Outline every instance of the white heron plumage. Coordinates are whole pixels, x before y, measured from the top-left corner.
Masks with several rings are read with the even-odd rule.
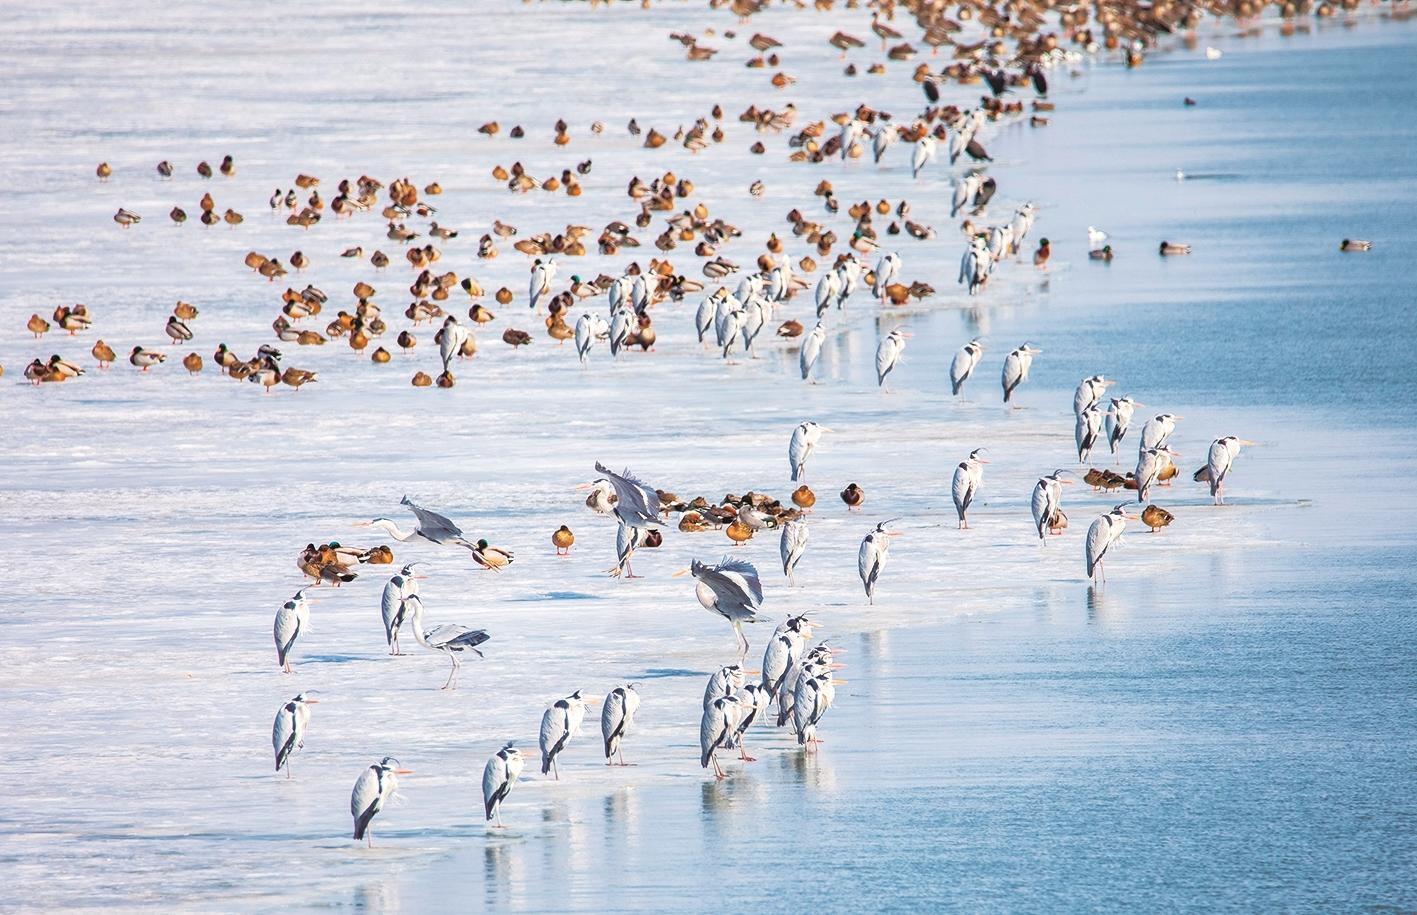
[[[1001,379],[1004,395],[1004,404],[1010,403],[1013,395],[1018,386],[1027,380],[1030,368],[1034,357],[1043,351],[1026,342],[1023,345],[1009,353],[1004,362]]]
[[[623,738],[628,734],[641,701],[636,683],[616,687],[609,692],[602,706],[601,725],[603,744],[607,765],[613,765],[613,757],[618,754],[620,758],[619,766],[625,766],[622,748]]]
[[[503,828],[500,812],[503,803],[515,785],[524,767],[524,759],[519,749],[510,743],[492,755],[484,767],[482,786],[486,821],[495,821],[495,828]]]
[[[303,747],[310,718],[310,705],[318,703],[318,700],[310,698],[303,692],[281,706],[274,719],[272,733],[272,741],[277,773],[284,767],[288,778],[291,777],[290,761],[294,753]]]
[[[950,377],[953,395],[958,396],[965,382],[970,378],[977,367],[984,349],[980,340],[976,338],[963,346],[953,357],[950,368]]]
[[[977,496],[982,483],[983,465],[990,462],[979,455],[986,449],[978,448],[971,452],[966,460],[960,462],[954,470],[951,490],[953,502],[957,512],[959,529],[969,529],[967,513]]]
[[[1035,526],[1040,540],[1046,542],[1046,538],[1049,533],[1061,533],[1055,530],[1059,525],[1060,520],[1066,520],[1061,508],[1061,486],[1072,482],[1061,476],[1066,472],[1060,469],[1039,479],[1033,489],[1031,497],[1031,508]]]
[[[888,530],[887,525],[897,518],[879,523],[862,541],[858,551],[858,573],[863,585],[869,604],[873,605],[876,585],[888,555],[891,537],[897,536],[898,532]]]
[[[827,333],[822,323],[819,321],[805,337],[799,357],[799,366],[803,380],[808,380],[811,373],[820,357]]]
[[[539,735],[539,746],[541,753],[541,774],[552,774],[559,781],[557,758],[565,749],[570,739],[578,734],[586,712],[586,703],[580,690],[576,690],[570,696],[557,700],[544,712]]]
[[[291,672],[291,652],[297,639],[309,629],[309,603],[302,589],[297,592],[279,608],[274,618],[273,631],[279,665],[285,673]]]
[[[780,544],[780,551],[784,573],[788,580],[789,587],[795,587],[795,569],[804,554],[809,535],[807,523],[799,518],[783,523]]]

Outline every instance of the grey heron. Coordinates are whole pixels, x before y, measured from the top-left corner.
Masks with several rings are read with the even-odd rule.
[[[372,821],[394,795],[398,787],[398,776],[412,774],[412,770],[404,769],[396,758],[386,757],[365,769],[356,781],[351,795],[350,808],[354,823],[353,839],[366,839],[372,849]]]
[[[921,169],[929,162],[935,158],[938,142],[933,136],[927,133],[916,144],[912,154],[912,177],[917,177]]]
[[[482,658],[484,654],[476,647],[489,640],[490,636],[483,629],[475,629],[457,624],[443,624],[425,631],[422,618],[423,604],[420,595],[414,594],[404,599],[416,640],[426,648],[443,653],[450,659],[451,665],[449,676],[442,689],[456,689],[461,666],[460,654],[470,651]]]
[[[579,484],[576,488],[580,490],[591,490],[585,501],[587,507],[597,514],[608,515],[612,513],[616,499],[615,492],[608,480],[598,479],[591,483]]]
[[[1095,581],[1105,579],[1103,564],[1104,557],[1123,534],[1127,520],[1136,520],[1137,516],[1126,513],[1126,503],[1120,503],[1109,512],[1100,516],[1090,524],[1085,543],[1085,566],[1087,575]]]
[[[622,523],[635,527],[659,527],[659,512],[660,504],[656,490],[634,476],[627,469],[620,474],[613,473],[597,461],[595,468],[610,484],[616,494],[616,501],[612,511]]]
[[[794,572],[804,553],[809,533],[806,521],[799,519],[794,519],[783,524],[780,545],[780,551],[784,575],[788,578],[789,587],[795,587]]]
[[[1164,447],[1176,429],[1176,423],[1184,417],[1168,413],[1162,413],[1154,416],[1146,422],[1141,431],[1139,446],[1139,451]]]
[[[1105,417],[1099,406],[1093,404],[1088,406],[1076,415],[1075,424],[1075,442],[1077,449],[1079,463],[1086,463],[1102,434]]]
[[[582,314],[577,320],[574,329],[574,337],[577,354],[580,364],[585,365],[596,340],[609,334],[610,330],[601,316],[587,312]]]
[[[309,601],[304,595],[304,589],[300,589],[278,609],[274,619],[273,632],[279,666],[288,674],[292,670],[290,660],[291,652],[296,641],[309,628]]]
[[[634,718],[641,701],[636,684],[632,683],[622,686],[617,686],[609,692],[602,706],[601,725],[606,761],[606,765],[615,765],[613,758],[618,754],[620,759],[619,766],[626,766],[621,748],[623,739],[633,724]]]
[[[762,587],[756,567],[744,560],[724,557],[717,565],[708,565],[693,559],[688,571],[697,581],[695,594],[702,606],[730,622],[736,635],[740,661],[746,654],[750,645],[742,630],[742,623],[756,623],[764,619],[758,612],[763,601]]]
[[[826,336],[824,325],[819,321],[806,336],[799,354],[799,366],[802,379],[810,381],[810,376],[819,359]]]
[[[1048,534],[1061,534],[1061,525],[1067,521],[1061,509],[1061,487],[1074,481],[1062,477],[1066,471],[1058,469],[1051,474],[1040,478],[1034,486],[1031,498],[1031,505],[1034,522],[1040,540],[1045,541]]]
[[[549,258],[544,261],[538,258],[534,262],[532,266],[529,284],[529,306],[533,311],[537,310],[542,297],[550,295],[550,287],[554,279],[557,268],[556,260]]]
[[[1257,443],[1231,435],[1217,439],[1210,446],[1205,470],[1211,494],[1216,505],[1224,504],[1223,486],[1236,458],[1239,454],[1242,446],[1252,446]]]
[[[745,672],[739,664],[735,664],[722,667],[711,675],[706,685],[702,703],[703,709],[708,709],[716,699],[734,695],[743,688],[746,682]]]
[[[985,449],[979,448],[972,451],[966,460],[959,463],[955,468],[952,481],[952,497],[958,518],[958,529],[969,529],[967,512],[973,503],[982,484],[983,465],[990,462],[980,456]]]
[[[1136,401],[1129,395],[1125,395],[1119,398],[1111,398],[1110,409],[1106,415],[1106,430],[1110,449],[1113,455],[1118,455],[1120,444],[1128,431],[1135,408],[1146,405]]]
[[[539,735],[539,745],[541,753],[541,774],[552,773],[559,781],[559,772],[556,761],[558,756],[564,751],[570,738],[578,734],[586,711],[586,703],[580,690],[576,690],[570,696],[557,700],[544,712]]]
[[[976,235],[972,239],[961,259],[957,282],[966,285],[970,296],[976,295],[986,283],[993,268],[994,260],[987,243],[983,237]]]
[[[889,333],[879,344],[876,355],[876,369],[878,377],[878,386],[884,388],[886,379],[896,366],[905,347],[906,339],[908,335],[903,329],[897,328]]]
[[[1075,392],[1073,407],[1075,415],[1079,415],[1089,408],[1097,404],[1105,394],[1107,388],[1115,384],[1114,380],[1106,379],[1101,373],[1082,380]]]
[[[290,759],[296,751],[302,748],[310,718],[309,705],[317,704],[319,700],[310,698],[303,692],[281,706],[273,722],[272,739],[275,761],[276,773],[285,768],[288,779],[291,776]]]
[[[617,528],[616,546],[617,564],[608,570],[611,577],[630,579],[642,577],[633,574],[630,562],[637,548],[644,542],[646,529],[638,527],[633,527],[621,522]]]
[[[796,426],[790,439],[788,455],[792,482],[801,482],[805,477],[805,464],[824,433],[832,430],[813,421],[805,421]]]
[[[789,673],[799,660],[805,646],[807,620],[805,615],[789,617],[780,625],[765,649],[761,673],[761,686],[774,699],[783,687]]]
[[[961,348],[954,356],[950,368],[950,377],[953,395],[958,397],[964,384],[972,375],[982,357],[983,347],[979,338],[975,338]]]
[[[1013,394],[1019,385],[1027,380],[1030,368],[1034,357],[1044,351],[1025,342],[1023,345],[1009,353],[1005,360],[1001,379],[1004,395],[1004,404],[1011,403]]]
[[[383,588],[381,600],[381,611],[390,655],[400,655],[399,636],[403,624],[408,621],[409,608],[404,599],[418,594],[417,576],[413,567],[419,563],[409,563],[404,566],[401,571],[390,578]]]
[[[476,549],[475,544],[467,540],[460,527],[445,516],[415,504],[405,495],[400,502],[415,514],[416,524],[412,530],[404,531],[391,519],[379,517],[356,526],[378,528],[399,542],[407,542],[418,539],[438,545],[460,546],[471,551]]]
[[[829,270],[820,279],[815,289],[815,296],[816,315],[819,321],[840,295],[842,283],[842,276],[835,270]]]
[[[756,720],[760,712],[765,712],[771,701],[771,697],[766,690],[758,684],[749,683],[742,687],[735,695],[740,704],[741,712],[740,719],[733,732],[732,745],[737,747],[741,759],[746,762],[757,761],[747,753],[744,738],[747,731]]]
[[[848,256],[839,262],[835,270],[841,277],[841,288],[836,301],[838,310],[842,309],[846,300],[854,293],[861,278],[864,267],[862,263],[853,256]]]
[[[858,553],[858,572],[864,587],[869,604],[873,605],[875,587],[888,555],[891,537],[899,536],[899,532],[889,530],[886,526],[896,519],[880,522],[862,541]]]
[[[707,769],[712,762],[716,778],[721,779],[727,777],[716,760],[715,753],[719,748],[726,748],[731,744],[733,736],[744,714],[744,710],[739,700],[733,697],[720,697],[704,709],[701,721],[700,733],[701,767]]]
[[[1144,449],[1140,451],[1134,477],[1136,483],[1138,503],[1146,501],[1151,487],[1157,480],[1160,473],[1169,461],[1181,455],[1162,445],[1162,447]]]
[[[804,676],[799,679],[794,692],[792,715],[792,725],[798,744],[810,749],[814,745],[821,742],[817,734],[817,726],[834,701],[835,689],[832,673],[830,669],[814,676]]]
[[[459,323],[457,317],[449,315],[446,319],[438,335],[439,349],[443,370],[447,372],[454,357],[462,354],[464,345],[471,336],[471,331]]]
[[[877,300],[885,301],[887,297],[887,288],[899,278],[902,264],[899,255],[894,252],[886,252],[877,262],[873,275],[872,293]]]
[[[489,758],[484,768],[482,786],[485,816],[489,822],[495,819],[494,828],[504,828],[500,815],[501,806],[513,788],[524,767],[524,760],[519,749],[510,742]]]

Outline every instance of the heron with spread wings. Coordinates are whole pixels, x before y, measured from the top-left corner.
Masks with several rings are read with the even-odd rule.
[[[730,621],[736,635],[740,660],[745,657],[749,647],[748,641],[742,631],[742,624],[762,621],[766,618],[758,614],[764,597],[757,569],[745,560],[724,557],[717,565],[707,565],[693,559],[689,569],[675,574],[691,573],[697,581],[696,595],[702,607]]]
[[[615,492],[615,500],[611,511],[620,523],[617,533],[617,565],[611,569],[611,575],[635,578],[629,563],[635,548],[642,542],[645,529],[654,529],[660,526],[659,506],[660,500],[656,490],[634,476],[627,470],[617,475],[597,461],[595,469]]]
[[[400,502],[412,511],[416,518],[416,525],[412,530],[404,531],[391,519],[379,517],[358,525],[378,528],[396,540],[406,542],[418,539],[438,545],[453,545],[476,551],[476,544],[467,539],[458,525],[442,514],[423,508],[404,496]]]

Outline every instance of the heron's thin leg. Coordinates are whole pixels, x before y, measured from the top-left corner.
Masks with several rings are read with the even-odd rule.
[[[559,781],[559,770],[554,756],[551,761],[552,765],[553,775],[555,779]]]

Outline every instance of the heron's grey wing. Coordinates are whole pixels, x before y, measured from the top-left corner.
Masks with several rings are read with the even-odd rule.
[[[603,704],[601,718],[601,727],[605,754],[608,759],[614,752],[616,740],[622,735],[625,723],[627,719],[624,699],[626,693],[621,687],[611,691]]]
[[[791,469],[791,478],[795,483],[799,477],[809,449],[805,425],[799,425],[795,429],[791,437],[789,445],[789,458]]]
[[[1110,529],[1105,516],[1094,521],[1090,526],[1087,534],[1085,552],[1087,573],[1090,578],[1097,564],[1101,559],[1107,548],[1107,536]]]
[[[1049,503],[1051,499],[1051,492],[1046,484],[1041,481],[1034,488],[1031,499],[1031,505],[1032,513],[1039,536],[1043,538],[1049,514]]]
[[[492,817],[494,805],[505,795],[503,788],[506,782],[506,764],[499,755],[494,754],[488,761],[485,767],[482,782],[485,815],[489,821]]]
[[[428,539],[439,543],[455,540],[463,537],[463,533],[459,526],[446,517],[438,513],[421,507],[406,499],[404,503],[416,516],[420,533]]]
[[[1209,448],[1206,467],[1212,495],[1216,493],[1229,471],[1232,461],[1232,456],[1221,440],[1216,440]]]
[[[610,482],[617,495],[617,510],[632,510],[646,520],[658,519],[659,501],[656,492],[646,484],[626,471],[621,474],[616,474],[597,462],[594,468]]]
[[[740,559],[725,557],[716,568],[716,572],[736,575],[740,577],[752,596],[755,605],[760,605],[763,600],[763,591],[757,570],[750,562]]]

